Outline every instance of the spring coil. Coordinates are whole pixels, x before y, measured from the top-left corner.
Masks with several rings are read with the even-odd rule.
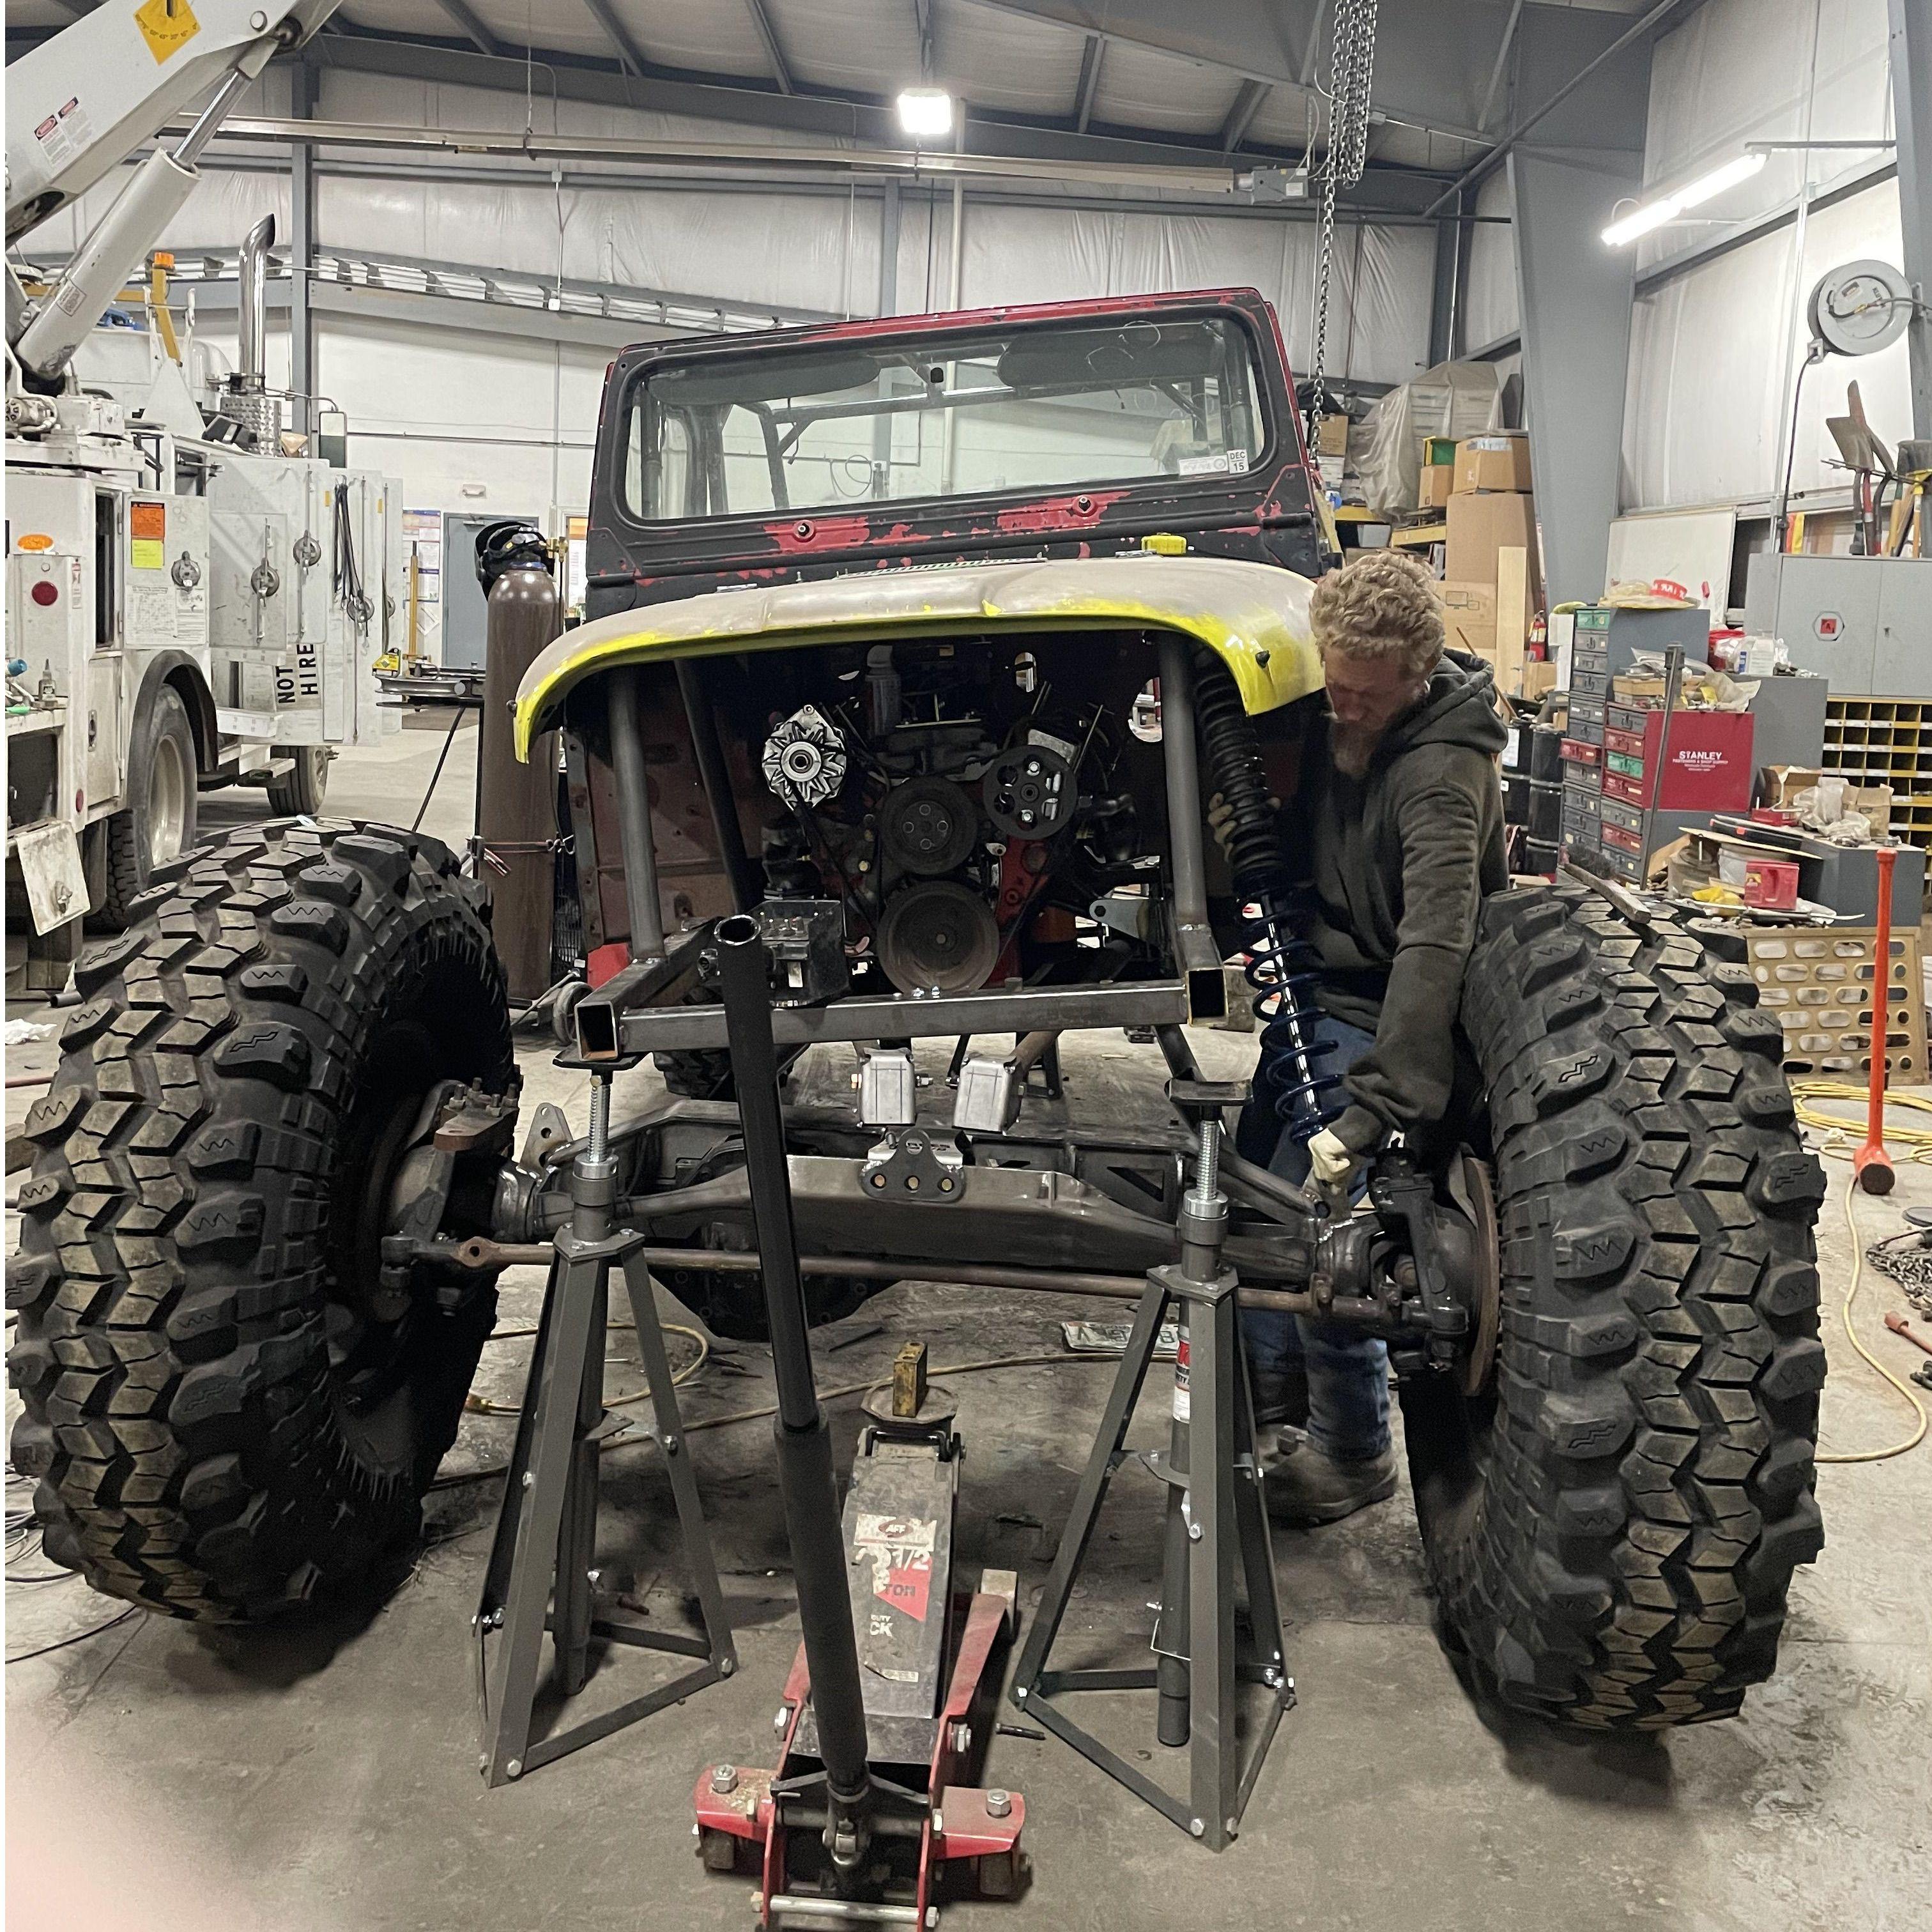
[[[1196,655],[1196,716],[1210,792],[1219,792],[1229,812],[1228,858],[1240,911],[1246,980],[1255,990],[1253,1010],[1262,1030],[1256,1094],[1268,1100],[1288,1133],[1304,1142],[1342,1111],[1334,1099],[1340,1078],[1326,1066],[1332,1048],[1315,1035],[1319,1014],[1312,996],[1318,977],[1313,950],[1299,933],[1308,909],[1308,895],[1292,886],[1280,836],[1277,809],[1270,801],[1257,735],[1227,667],[1204,650]]]

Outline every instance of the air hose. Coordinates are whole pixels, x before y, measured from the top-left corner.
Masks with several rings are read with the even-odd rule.
[[[1294,884],[1280,836],[1279,808],[1270,799],[1257,734],[1229,670],[1210,652],[1201,650],[1196,659],[1197,727],[1210,790],[1220,794],[1228,813],[1227,848],[1240,916],[1247,982],[1256,990],[1252,1008],[1262,1029],[1256,1093],[1268,1100],[1287,1132],[1304,1142],[1341,1111],[1331,1100],[1340,1080],[1326,1065],[1333,1048],[1316,1036],[1319,1014],[1312,997],[1316,979],[1313,950],[1300,934],[1310,895]]]

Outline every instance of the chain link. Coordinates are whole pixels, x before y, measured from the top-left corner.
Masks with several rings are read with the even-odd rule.
[[[1915,1310],[1922,1316],[1932,1319],[1932,1252],[1918,1243],[1896,1242],[1874,1244],[1865,1250],[1867,1263],[1898,1282]]]
[[[1336,0],[1332,42],[1328,139],[1322,170],[1322,193],[1317,262],[1314,346],[1311,392],[1307,414],[1307,437],[1312,454],[1328,407],[1325,370],[1330,286],[1339,188],[1359,182],[1365,168],[1378,0]]]

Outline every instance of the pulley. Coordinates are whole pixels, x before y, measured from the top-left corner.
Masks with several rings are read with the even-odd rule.
[[[1050,838],[1070,824],[1078,801],[1073,772],[1066,758],[1043,746],[1029,743],[1014,748],[997,758],[986,773],[982,793],[989,818],[1008,836],[1037,839]]]
[[[879,810],[879,830],[885,850],[902,869],[929,878],[953,871],[970,858],[978,842],[979,814],[968,794],[950,779],[925,776],[895,787]]]

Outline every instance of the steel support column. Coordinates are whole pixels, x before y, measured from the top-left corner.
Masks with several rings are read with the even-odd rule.
[[[1427,362],[1432,367],[1448,360],[1452,352],[1456,310],[1459,304],[1461,223],[1455,218],[1442,218],[1436,222]]]
[[[306,142],[290,149],[291,190],[290,329],[290,388],[293,398],[291,427],[312,436],[316,426],[316,337],[314,311],[311,302],[312,272],[315,259],[316,204],[315,148]],[[290,117],[298,120],[313,118],[316,104],[318,77],[315,68],[305,61],[296,62],[290,69]]]
[[[1475,226],[1475,194],[1467,191],[1458,198],[1455,246],[1454,295],[1451,314],[1448,352],[1453,358],[1462,358],[1469,349],[1466,324],[1467,292],[1469,287]]]
[[[1918,439],[1932,438],[1932,311],[1922,304],[1932,300],[1932,0],[1889,0],[1889,63],[1895,127],[1904,272],[1922,302],[1908,330],[1912,435]]]
[[[1634,251],[1606,248],[1600,238],[1619,198],[1640,193],[1650,63],[1647,49],[1634,45],[1598,67],[1561,114],[1543,122],[1534,142],[1517,146],[1508,154],[1526,401],[1548,602],[1596,598],[1604,590],[1610,522],[1618,513],[1620,457],[1634,298]],[[1519,31],[1519,84],[1526,98],[1544,98],[1561,79],[1560,52],[1546,40],[1539,8],[1526,15]]]

